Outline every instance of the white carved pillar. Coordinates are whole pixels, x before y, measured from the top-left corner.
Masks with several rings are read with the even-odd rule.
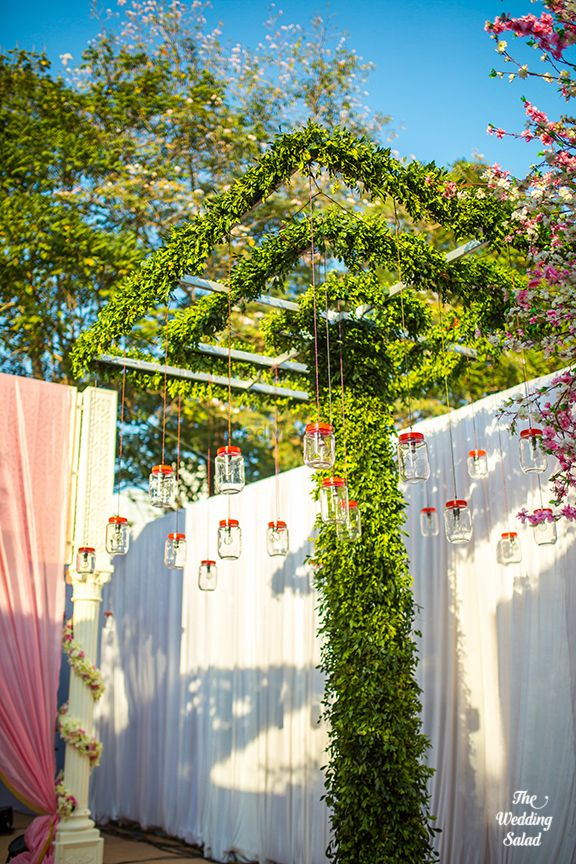
[[[73,617],[74,639],[81,647],[89,661],[96,665],[98,651],[99,613],[102,585],[109,580],[112,570],[105,548],[105,529],[112,502],[114,470],[116,424],[116,392],[89,388],[78,395],[76,422],[74,469],[71,512],[71,565],[67,579],[73,586]],[[88,758],[67,743],[65,757],[64,786],[76,798],[77,806],[71,816],[60,821],[55,842],[55,864],[103,864],[103,840],[90,817],[89,796],[90,765]],[[87,736],[93,736],[94,701],[88,686],[71,669],[68,708],[68,717],[79,721]],[[75,568],[75,553],[80,546],[90,546],[96,549],[96,566],[94,574],[78,573]]]

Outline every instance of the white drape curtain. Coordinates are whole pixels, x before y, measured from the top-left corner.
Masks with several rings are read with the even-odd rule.
[[[220,584],[214,593],[199,592],[196,582],[199,559],[214,558],[217,521],[227,515],[226,499],[197,503],[186,510],[188,561],[183,573],[163,568],[162,549],[166,533],[175,530],[174,514],[144,526],[126,559],[115,559],[116,570],[104,604],[111,611],[103,635],[102,666],[109,687],[99,707],[99,727],[106,751],[93,777],[93,808],[99,819],[127,817],[205,845],[206,853],[218,860],[251,860],[284,864],[324,864],[329,832],[328,812],[321,799],[327,730],[318,722],[322,695],[315,596],[305,558],[310,551],[316,505],[311,498],[309,472],[303,468],[280,475],[282,517],[289,523],[292,550],[287,559],[269,559],[265,551],[264,528],[274,514],[274,479],[258,482],[230,500],[232,516],[240,519],[245,549],[239,562],[218,562]],[[576,528],[560,523],[556,546],[538,547],[514,517],[522,505],[539,506],[537,481],[519,472],[517,443],[495,419],[501,395],[418,426],[429,441],[433,474],[427,485],[407,488],[407,543],[414,581],[421,660],[418,673],[423,692],[423,725],[432,742],[430,761],[437,771],[431,784],[432,806],[442,832],[436,840],[443,864],[503,864],[529,859],[536,864],[575,862],[575,663],[571,637],[576,613]],[[448,423],[452,423],[458,496],[468,498],[474,516],[474,542],[452,548],[443,537],[421,538],[418,525],[420,507],[432,504],[441,512],[446,499],[453,498]],[[500,825],[499,812],[553,817],[538,846],[504,845],[507,835],[534,837],[542,829],[535,825]],[[503,566],[496,561],[496,542],[505,530],[518,530],[523,552],[522,564]],[[464,466],[468,450],[478,446],[489,451],[490,476],[471,482]],[[515,791],[536,797],[530,804],[512,803]],[[504,453],[505,474],[500,461],[499,441]]]

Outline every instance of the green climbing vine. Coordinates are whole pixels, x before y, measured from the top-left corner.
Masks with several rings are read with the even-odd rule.
[[[333,206],[288,218],[280,228],[232,264],[229,287],[233,304],[242,305],[283,284],[309,247],[311,218],[316,246],[341,263],[321,288],[331,308],[345,311],[327,340],[324,326],[319,331],[319,399],[327,405],[327,359],[330,354],[335,401],[339,399],[338,353],[344,352],[346,429],[335,411],[334,420],[340,446],[337,470],[348,478],[351,496],[360,502],[363,526],[362,542],[354,544],[322,525],[315,548],[314,562],[322,620],[322,666],[325,676],[325,707],[330,739],[326,784],[334,834],[328,855],[339,864],[418,864],[434,860],[427,784],[431,773],[425,762],[427,742],[421,731],[419,692],[414,675],[418,655],[413,638],[414,606],[402,536],[404,506],[391,447],[392,416],[389,409],[395,398],[439,380],[466,360],[459,352],[446,358],[438,348],[446,342],[473,347],[486,358],[495,350],[489,336],[501,327],[511,280],[507,270],[485,258],[465,257],[451,263],[415,233],[392,231],[383,220]],[[149,257],[140,269],[118,288],[94,325],[80,336],[73,355],[76,374],[82,374],[105,352],[120,353],[116,342],[157,305],[165,303],[184,274],[203,276],[210,255],[247,213],[295,173],[322,169],[372,199],[394,199],[414,221],[425,218],[450,228],[459,241],[475,239],[495,249],[506,234],[511,205],[452,182],[435,165],[401,164],[387,151],[344,130],[329,131],[311,124],[291,134],[279,136],[258,164],[209,204],[207,213],[174,230],[164,247]],[[167,328],[168,363],[224,374],[223,361],[208,361],[194,352],[195,343],[212,339],[225,328],[229,298],[213,293],[171,316]],[[295,348],[309,367],[308,391],[314,391],[313,288],[300,292],[297,309],[273,313],[262,323],[261,334],[270,355]],[[436,321],[429,296],[460,304],[458,315]],[[204,396],[217,389],[214,384],[173,381],[171,391]],[[302,388],[302,378],[280,369],[280,384]],[[162,376],[129,372],[146,386],[159,387]],[[407,285],[400,299],[390,294],[394,274]],[[234,370],[253,375],[256,367],[235,361]],[[260,377],[271,382],[273,373],[257,370]],[[243,397],[255,402],[264,399],[252,393]],[[347,440],[347,460],[343,455],[343,439]]]

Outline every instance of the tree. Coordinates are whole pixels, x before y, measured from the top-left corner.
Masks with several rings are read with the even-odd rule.
[[[514,292],[515,301],[510,310],[508,325],[508,346],[521,352],[535,347],[560,364],[573,365],[576,355],[576,225],[573,206],[576,194],[576,134],[574,117],[563,113],[558,120],[551,120],[530,101],[523,97],[527,125],[520,134],[489,126],[489,131],[499,137],[509,134],[527,141],[538,139],[543,146],[542,159],[523,181],[516,181],[497,167],[489,174],[489,185],[497,195],[516,202],[515,225],[508,238],[510,243],[523,234],[529,238],[530,263],[526,280]],[[570,50],[576,43],[576,25],[573,0],[544,0],[545,10],[539,16],[528,14],[517,19],[505,14],[486,24],[486,29],[497,42],[497,51],[511,67],[510,79],[532,80],[537,78],[556,86],[565,103],[576,97],[575,62]],[[576,485],[576,370],[571,367],[556,377],[549,388],[520,400],[513,419],[526,416],[542,424],[546,449],[558,459],[559,468],[552,480],[555,505],[561,508],[558,514],[576,520],[576,508],[566,499]],[[516,58],[516,53],[501,36],[509,32],[538,52],[545,71],[540,71]],[[522,511],[521,518],[535,523],[542,516]],[[504,72],[493,70],[493,76],[503,77]]]
[[[223,188],[260,154],[280,125],[291,126],[312,115],[331,125],[344,119],[358,130],[379,130],[388,120],[365,111],[360,95],[370,67],[348,45],[347,40],[317,17],[308,30],[271,18],[265,43],[253,52],[240,45],[224,46],[219,29],[208,31],[202,4],[149,2],[144,6],[135,0],[104,21],[102,32],[87,48],[77,69],[72,69],[69,54],[62,57],[70,71],[66,80],[52,77],[47,58],[13,51],[1,60],[2,120],[5,134],[2,141],[0,239],[4,267],[0,283],[0,355],[6,370],[74,384],[68,358],[71,344],[130,270],[140,265],[183,219],[206,211],[214,190]],[[163,423],[162,396],[139,392],[127,378],[123,482],[145,483],[150,465],[158,460]],[[263,231],[300,208],[306,189],[297,181],[237,227],[211,260],[211,279],[225,279],[230,250],[235,259],[246,255]],[[181,408],[186,421],[181,453],[193,476],[205,460],[208,446],[223,442],[213,438],[223,426],[220,405],[188,403]],[[250,452],[251,479],[272,470],[269,438],[270,414],[251,416],[245,445]],[[167,310],[158,308],[132,337],[141,352],[161,360]],[[285,417],[284,467],[291,467],[298,458],[296,410]],[[238,340],[259,334],[257,311],[233,314],[232,326]],[[196,298],[196,290],[180,286],[169,297],[170,315]],[[175,460],[176,405],[169,402],[166,459]],[[98,370],[98,381],[111,382],[105,369]]]

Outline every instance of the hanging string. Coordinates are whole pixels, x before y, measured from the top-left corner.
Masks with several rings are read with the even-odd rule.
[[[500,426],[497,427],[498,433],[499,450],[500,460],[500,465],[502,477],[503,494],[504,498],[504,504],[506,515],[506,526],[509,530],[509,517],[510,513],[508,500],[507,483],[506,472],[504,466],[504,459],[502,442]]]
[[[211,445],[209,440],[207,452],[207,488],[208,496],[206,508],[207,515],[206,516],[206,541],[207,557],[209,560],[210,554],[210,524],[209,515],[210,501],[211,479]]]
[[[177,448],[176,471],[176,486],[179,496],[180,490],[179,484],[180,480],[180,461],[181,439],[181,395],[178,391],[177,406]],[[178,533],[179,517],[179,503],[177,500],[176,505],[176,533]]]
[[[228,431],[227,444],[231,445],[231,281],[232,259],[232,254],[231,237],[228,233],[228,321]]]
[[[162,450],[161,463],[163,466],[165,459],[165,448],[166,426],[167,389],[167,373],[168,351],[168,324],[169,306],[167,306],[165,318],[165,346],[164,369],[163,399],[162,422]]]
[[[342,432],[344,467],[344,478],[346,482],[346,486],[348,486],[347,445],[346,415],[345,406],[345,391],[344,368],[344,335],[342,321],[341,304],[339,299],[337,304],[338,314],[339,338],[339,361],[340,373],[341,395]]]
[[[126,348],[124,342],[124,361],[122,373],[121,404],[119,440],[118,467],[118,481],[117,504],[117,516],[120,516],[120,489],[123,467],[123,431],[125,412],[125,397],[126,375]]]
[[[323,272],[325,291],[325,310],[326,332],[326,345],[327,365],[328,387],[329,409],[329,421],[332,425],[333,414],[332,407],[332,386],[331,363],[330,340],[329,313],[329,302],[327,277],[326,249],[324,245],[323,258],[323,264],[324,274]]]
[[[402,272],[400,254],[400,242],[399,244],[400,230],[399,219],[398,217],[396,199],[393,199],[394,216],[395,224],[395,241],[397,265],[397,270],[398,282],[402,284]],[[406,335],[405,315],[403,297],[403,292],[401,289],[400,294],[401,317],[402,329],[403,334]],[[412,429],[413,422],[412,417],[411,397],[408,393],[407,399],[408,417],[408,423],[409,429]],[[405,375],[408,371],[406,367]]]
[[[455,467],[453,434],[451,417],[449,415],[448,422],[450,445],[451,466],[454,496],[454,501],[458,498],[457,493],[456,472]],[[445,360],[446,355],[444,334],[443,327],[443,308],[441,296],[439,291],[438,296],[439,320],[441,343],[441,351],[442,359]],[[447,372],[444,372],[445,402],[449,412],[451,409],[448,386],[448,379]]]
[[[280,506],[279,477],[280,460],[279,453],[279,429],[278,406],[275,400],[274,409],[274,428],[275,432],[274,449],[275,477],[275,523],[277,526]],[[278,367],[274,365],[274,376],[275,386],[278,387]]]
[[[314,235],[313,212],[312,179],[311,168],[309,171],[309,215],[310,237],[312,289],[313,291],[313,326],[314,334],[315,368],[316,400],[316,420],[320,419],[319,380],[319,363],[318,340],[317,315],[316,284],[315,261],[315,248]]]

